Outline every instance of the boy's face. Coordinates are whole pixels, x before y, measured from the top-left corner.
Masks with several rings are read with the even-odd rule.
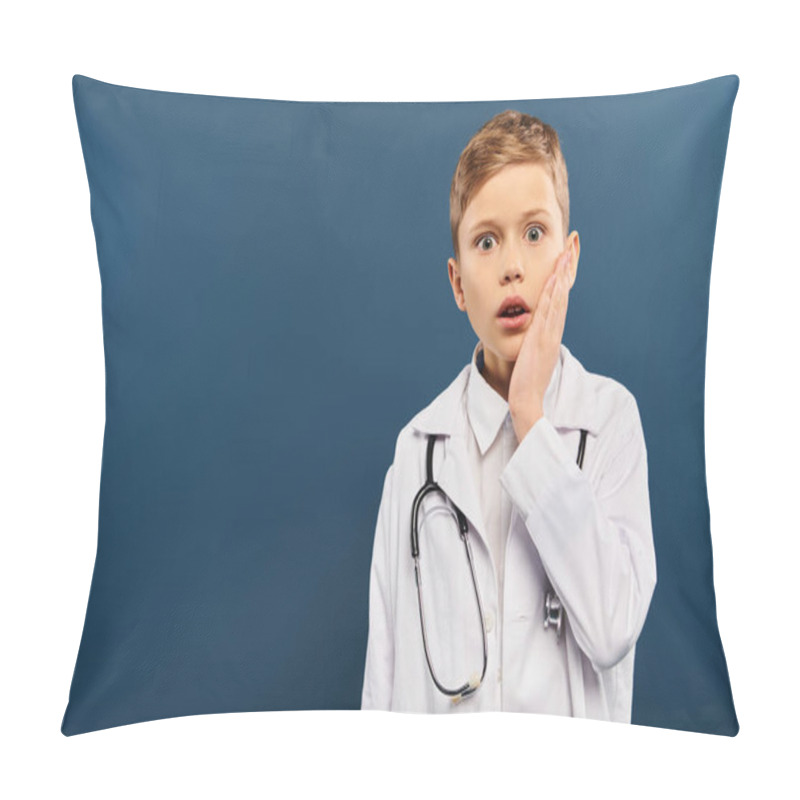
[[[558,259],[569,243],[574,249],[570,271],[570,288],[575,280],[579,250],[578,233],[573,231],[568,238],[564,236],[563,222],[552,182],[545,168],[534,162],[506,166],[486,182],[468,204],[458,230],[460,260],[448,259],[448,271],[456,302],[460,309],[467,312],[472,327],[483,344],[485,359],[498,367],[498,361],[515,362],[525,334],[530,326],[542,290]],[[518,295],[530,311],[516,327],[508,318],[499,316],[503,300]]]

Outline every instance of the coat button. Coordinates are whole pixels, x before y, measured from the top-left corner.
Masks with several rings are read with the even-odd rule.
[[[485,630],[487,633],[492,631],[494,626],[494,617],[490,611],[489,613],[485,614],[484,618],[484,622]]]

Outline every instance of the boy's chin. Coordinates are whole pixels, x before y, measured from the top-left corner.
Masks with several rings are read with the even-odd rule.
[[[506,342],[499,347],[491,348],[495,357],[503,361],[511,363],[515,363],[518,358],[522,342],[517,343]],[[483,349],[486,349],[485,344]]]
[[[520,335],[503,343],[501,350],[503,356],[507,361],[515,362],[519,355],[522,345],[524,336]]]

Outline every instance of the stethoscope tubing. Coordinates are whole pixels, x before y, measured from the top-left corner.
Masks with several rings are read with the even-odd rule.
[[[417,590],[420,621],[425,655],[430,674],[437,689],[457,702],[475,692],[485,677],[488,664],[488,647],[486,636],[482,603],[475,571],[474,561],[468,534],[468,524],[465,516],[433,479],[432,474],[432,459],[436,436],[430,435],[428,441],[426,464],[426,482],[417,494],[412,507],[412,523],[411,542],[412,556],[414,560],[415,578]],[[422,583],[419,561],[419,533],[417,525],[419,509],[424,498],[431,492],[438,492],[455,513],[458,523],[460,537],[464,545],[472,580],[482,638],[483,662],[482,671],[479,679],[472,678],[456,689],[446,688],[437,677],[430,655],[425,622]]]

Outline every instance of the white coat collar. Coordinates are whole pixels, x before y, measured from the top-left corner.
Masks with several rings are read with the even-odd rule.
[[[599,432],[596,400],[593,383],[588,379],[590,375],[562,342],[559,360],[544,399],[544,415],[555,428],[570,429],[587,429],[592,435]],[[473,359],[461,371],[448,387],[410,421],[410,427],[421,433],[464,437],[468,423],[465,413],[461,413],[466,407],[465,395],[479,343],[473,352]]]
[[[466,386],[466,409],[469,422],[479,447],[481,455],[484,455],[495,440],[501,427],[509,416],[509,403],[491,387],[481,372],[484,361],[483,344],[479,341],[474,349]],[[554,393],[560,381],[561,365],[561,357],[556,362],[544,399],[544,408],[552,408]]]

